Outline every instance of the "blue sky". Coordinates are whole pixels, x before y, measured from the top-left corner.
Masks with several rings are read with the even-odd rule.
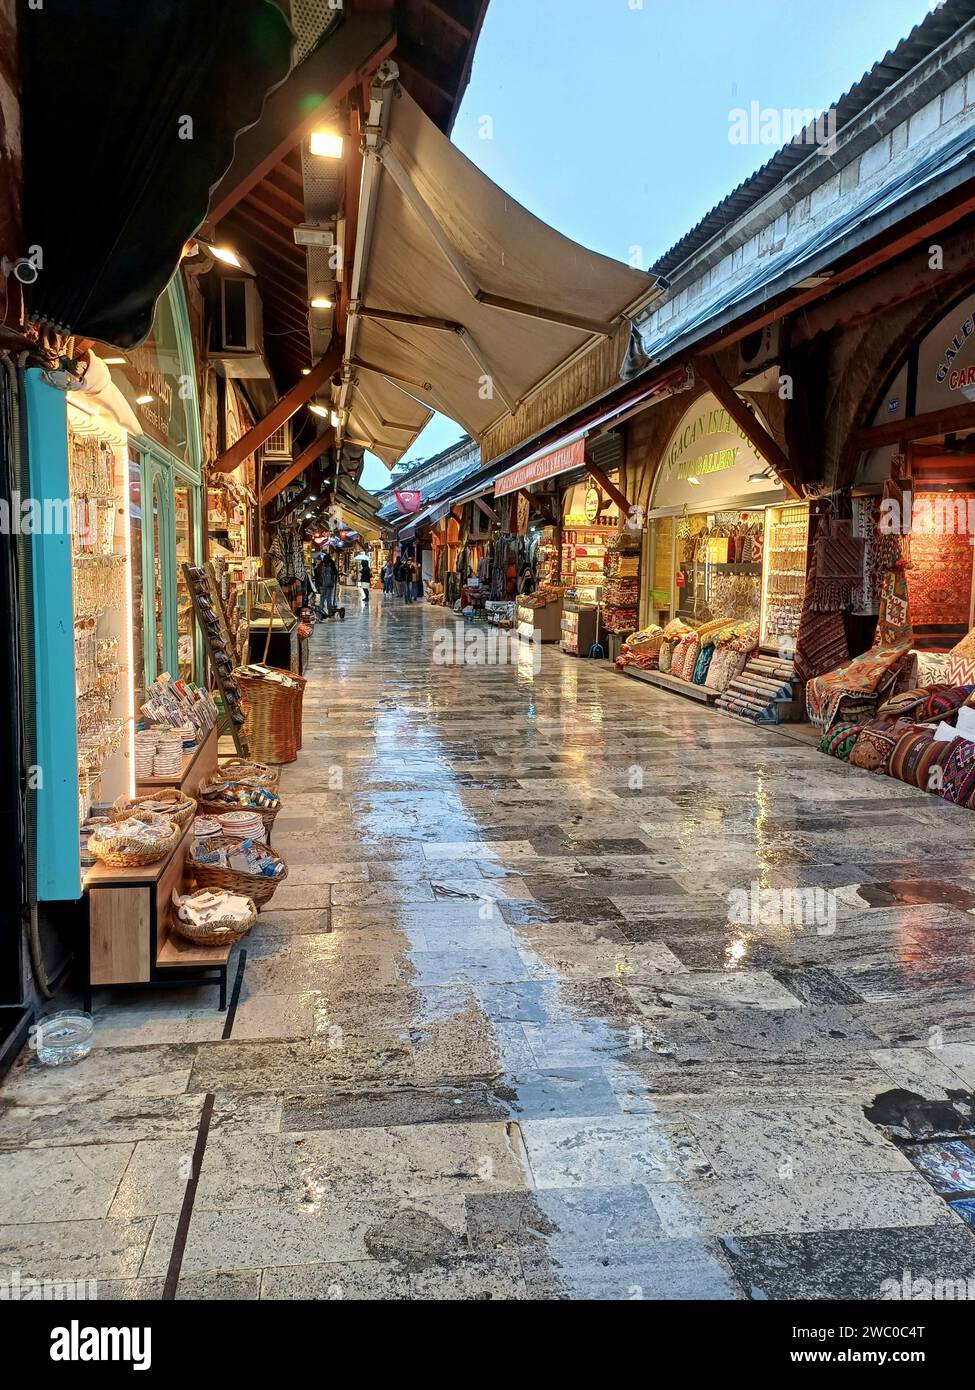
[[[625,261],[638,251],[644,269],[775,151],[776,145],[731,143],[729,115],[735,108],[827,108],[934,7],[921,0],[818,0],[815,6],[795,0],[623,0],[490,0],[468,87],[453,133],[454,143],[491,178],[541,218],[588,247]],[[436,416],[406,457],[427,457],[455,441],[463,431],[452,421]],[[375,489],[388,483],[388,471],[368,455],[362,483]]]

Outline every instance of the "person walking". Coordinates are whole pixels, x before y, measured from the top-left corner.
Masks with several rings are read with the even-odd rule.
[[[420,601],[423,596],[423,588],[422,565],[421,559],[418,555],[414,561],[413,592],[414,601]]]
[[[401,555],[397,555],[393,568],[394,588],[394,592],[397,597],[404,597],[405,572],[405,566]]]
[[[412,604],[414,597],[415,575],[415,565],[411,556],[404,563],[404,577],[403,584],[405,603]]]
[[[341,621],[345,619],[344,605],[336,609],[335,596],[338,579],[338,570],[334,560],[329,552],[324,552],[316,568],[315,578],[320,597],[318,611],[320,618],[332,618],[338,610]]]
[[[359,580],[363,593],[363,603],[367,605],[370,601],[371,571],[371,567],[368,559],[364,558],[359,561]]]
[[[382,566],[381,573],[382,590],[384,598],[393,594],[393,565],[388,557]]]

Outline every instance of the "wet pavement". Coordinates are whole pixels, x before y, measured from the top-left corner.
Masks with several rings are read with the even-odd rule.
[[[237,1011],[218,1014],[213,989],[97,995],[95,1053],[63,1072],[22,1063],[0,1091],[0,1268],[49,1279],[97,1278],[100,1297],[160,1298],[168,1277],[179,1298],[880,1298],[887,1279],[975,1279],[975,1236],[904,1143],[863,1111],[891,1091],[950,1108],[975,1089],[975,895],[971,812],[824,757],[812,746],[740,722],[546,647],[540,667],[436,665],[435,635],[445,611],[379,601],[315,632],[301,756],[285,773],[274,839],[291,872],[237,954],[245,960]],[[202,1156],[191,1210],[187,1191],[195,1154]]]

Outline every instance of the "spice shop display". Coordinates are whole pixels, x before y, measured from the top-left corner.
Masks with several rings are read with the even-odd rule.
[[[595,603],[604,580],[604,559],[608,543],[616,534],[616,526],[592,525],[579,528],[568,528],[563,530],[561,553],[561,567],[560,585],[571,592],[571,596],[581,603]]]
[[[640,536],[621,532],[609,540],[604,559],[603,608],[601,621],[602,627],[607,633],[631,633],[638,627],[640,559]]]
[[[543,643],[560,642],[562,630],[561,621],[563,612],[564,594],[560,587],[553,585],[542,585],[530,595],[524,595],[518,600],[516,615],[518,636],[525,640],[533,641],[537,639]]]

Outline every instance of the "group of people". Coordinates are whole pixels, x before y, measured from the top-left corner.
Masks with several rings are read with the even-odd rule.
[[[381,577],[384,596],[402,597],[407,604],[423,598],[423,584],[421,567],[412,556],[404,557],[400,555],[395,560],[387,559],[382,568]]]
[[[384,596],[397,596],[410,603],[423,597],[422,569],[414,558],[398,556],[395,560],[387,559],[382,568],[381,577]],[[329,619],[337,614],[341,621],[345,619],[345,607],[336,603],[340,572],[330,551],[323,551],[316,559],[313,570],[314,584],[318,596],[316,611],[319,619]],[[359,556],[354,563],[355,582],[361,586],[364,603],[369,603],[372,573],[369,561],[365,556]]]
[[[345,606],[336,604],[336,596],[339,578],[338,568],[333,557],[327,550],[319,555],[314,566],[314,581],[318,596],[316,615],[321,619],[330,619],[337,613],[341,621],[345,619]]]

